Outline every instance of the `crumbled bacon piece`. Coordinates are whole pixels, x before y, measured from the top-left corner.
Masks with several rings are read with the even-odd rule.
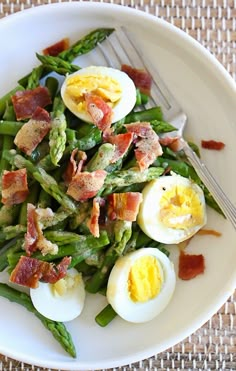
[[[163,151],[159,141],[159,137],[152,128],[149,122],[135,122],[130,124],[126,124],[125,126],[128,132],[132,132],[138,138],[135,142],[136,146],[135,152],[135,156],[141,171],[146,169],[154,162],[157,157],[162,155]]]
[[[183,149],[183,145],[180,137],[176,137],[166,136],[162,138],[159,138],[159,141],[162,146],[166,146],[168,147],[175,152],[177,152]]]
[[[133,81],[136,87],[143,93],[147,95],[150,95],[152,81],[152,77],[151,76],[148,72],[143,69],[137,69],[125,64],[124,63],[121,67],[121,70],[127,74]]]
[[[115,145],[115,151],[114,155],[112,159],[112,163],[116,162],[118,160],[123,157],[129,148],[132,142],[133,138],[133,133],[129,132],[131,133],[127,133],[115,135],[111,135],[106,138],[106,141],[114,145]]]
[[[4,171],[2,177],[2,198],[1,202],[6,205],[14,205],[19,204],[25,201],[29,193],[28,185],[27,180],[27,172],[25,168],[13,171]]]
[[[107,200],[108,198],[108,216],[111,220],[118,219],[128,221],[136,221],[137,216],[139,209],[139,207],[142,201],[142,194],[137,192],[128,192],[124,193],[115,193],[108,195]]]
[[[45,110],[43,108],[37,107],[30,120],[22,126],[16,135],[14,142],[17,147],[22,151],[30,156],[33,151],[48,133],[51,127],[51,121],[49,113]]]
[[[31,90],[18,91],[11,97],[14,108],[17,120],[23,120],[31,117],[35,111],[37,107],[39,107],[43,108],[50,104],[51,103],[51,99],[49,91],[46,87],[39,86]]]
[[[31,288],[37,288],[39,280],[49,283],[53,284],[62,278],[66,276],[68,266],[70,265],[71,259],[70,257],[64,257],[60,263],[56,265],[48,262],[43,261],[30,257],[25,256],[21,256],[21,257],[16,266],[12,272],[10,276],[10,282]]]
[[[44,55],[57,56],[62,52],[68,49],[69,47],[69,39],[67,38],[65,38],[61,40],[52,45],[49,46],[42,51]]]
[[[220,237],[222,234],[222,233],[215,230],[209,229],[211,230],[207,229],[200,229],[197,233],[197,234],[202,235],[211,235],[216,237]]]
[[[105,132],[105,131],[111,127],[113,113],[111,107],[100,97],[94,94],[87,93],[86,95],[85,93],[85,99],[87,110],[91,117],[92,121],[101,131]]]
[[[94,236],[95,237],[99,237],[100,233],[99,228],[100,207],[100,199],[98,198],[94,198],[93,201],[93,205],[91,214],[90,218],[88,222],[88,226],[90,231]]]
[[[69,163],[63,176],[63,178],[65,181],[66,185],[68,185],[76,174],[77,173],[81,172],[85,161],[87,160],[87,156],[85,152],[83,151],[79,151],[78,148],[75,148],[72,152]]]
[[[28,256],[29,255],[30,255],[37,250],[41,251],[42,255],[45,255],[49,253],[52,254],[56,254],[58,251],[58,245],[54,244],[49,241],[44,237],[40,223],[40,214],[38,215],[36,207],[32,204],[28,203],[27,206],[27,231],[25,235],[24,248]]]
[[[179,268],[178,275],[180,279],[185,280],[189,280],[195,277],[200,274],[204,273],[205,268],[205,264],[204,257],[202,254],[197,255],[187,254],[183,251],[180,252],[179,263]]]
[[[220,141],[210,140],[202,140],[201,143],[202,148],[206,149],[215,150],[222,150],[225,146],[225,144],[224,143]]]
[[[84,201],[95,196],[102,187],[107,173],[103,170],[95,170],[97,171],[89,172],[78,172],[72,179],[70,183],[67,192],[68,196],[69,195],[77,201]]]

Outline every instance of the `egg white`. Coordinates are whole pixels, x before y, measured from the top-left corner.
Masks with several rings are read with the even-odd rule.
[[[134,323],[141,323],[149,321],[154,318],[164,310],[170,301],[174,292],[176,281],[176,277],[173,264],[167,256],[159,250],[155,248],[142,248],[126,255],[118,259],[113,268],[110,274],[107,287],[107,300],[120,317],[127,321]],[[136,302],[131,299],[128,290],[128,277],[133,264],[137,261],[135,260],[144,256],[154,256],[157,260],[162,270],[163,276],[163,282],[159,294],[146,302]]]
[[[134,84],[132,80],[126,73],[116,69],[108,67],[100,66],[90,66],[81,69],[72,74],[66,76],[61,88],[61,95],[64,103],[71,112],[82,120],[86,122],[91,123],[91,117],[88,112],[82,111],[78,111],[77,106],[66,94],[66,88],[68,79],[73,76],[80,75],[97,75],[108,76],[118,81],[121,87],[122,91],[122,95],[119,101],[115,103],[114,107],[112,108],[113,112],[112,123],[118,121],[127,115],[133,108],[136,102],[136,89]]]
[[[140,227],[148,236],[154,240],[167,244],[177,244],[189,238],[205,225],[207,221],[205,200],[203,191],[199,186],[189,179],[175,174],[171,176],[162,176],[159,178],[150,182],[144,189],[142,194],[143,196],[143,200],[139,212],[137,220]],[[164,192],[176,185],[182,185],[191,188],[197,195],[203,207],[203,223],[187,229],[179,229],[166,226],[162,223],[160,216],[160,200]],[[184,222],[184,216],[183,218],[183,224]]]
[[[64,322],[73,320],[80,315],[83,309],[85,300],[85,290],[83,281],[81,275],[77,271],[76,269],[72,268],[68,270],[68,274],[73,277],[77,275],[80,275],[80,278],[76,284],[72,288],[68,289],[64,295],[54,295],[52,288],[52,284],[40,282],[38,288],[34,289],[30,289],[30,296],[33,304],[37,311],[47,318],[56,321]]]

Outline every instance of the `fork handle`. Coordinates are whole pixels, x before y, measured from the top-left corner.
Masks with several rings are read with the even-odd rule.
[[[236,208],[229,199],[207,167],[199,158],[193,150],[192,150],[184,139],[181,139],[183,150],[196,172],[211,194],[220,207],[226,217],[232,224],[236,230]]]

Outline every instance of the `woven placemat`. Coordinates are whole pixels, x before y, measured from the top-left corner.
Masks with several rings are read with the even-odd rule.
[[[182,29],[198,41],[212,53],[236,81],[236,0],[122,0],[109,0],[105,2],[115,3],[125,6],[129,6],[155,15],[169,22]],[[166,370],[223,370],[236,371],[236,290],[221,308],[209,321],[193,334],[175,346],[165,351],[143,361],[115,369],[116,371],[155,370],[159,371]],[[58,1],[59,0],[5,0],[0,3],[0,18],[31,7]],[[33,370],[42,371],[47,369],[34,366],[0,355],[0,371],[21,370]]]

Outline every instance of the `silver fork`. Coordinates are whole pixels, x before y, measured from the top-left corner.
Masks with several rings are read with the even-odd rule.
[[[141,50],[137,46],[138,44],[133,35],[125,27],[121,26],[122,27],[117,27],[115,32],[107,38],[105,42],[99,44],[99,48],[108,66],[118,68],[124,63],[128,64],[136,68],[143,68],[151,74],[153,81],[151,94],[151,105],[161,105],[165,119],[165,120],[170,122],[177,130],[175,133],[180,139],[183,151],[194,168],[196,172],[222,210],[227,219],[231,222],[234,228],[236,229],[236,208],[229,199],[214,177],[206,166],[199,158],[184,139],[183,134],[187,119],[186,115],[166,86],[157,70],[148,58],[143,55]]]

